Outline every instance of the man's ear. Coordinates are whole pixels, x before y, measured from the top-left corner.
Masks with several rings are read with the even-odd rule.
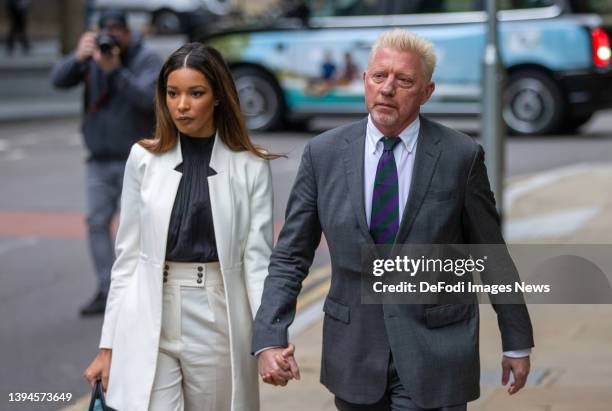
[[[421,100],[421,105],[425,104],[429,99],[433,93],[435,89],[435,82],[431,81],[430,81],[428,85],[426,86],[425,91]]]

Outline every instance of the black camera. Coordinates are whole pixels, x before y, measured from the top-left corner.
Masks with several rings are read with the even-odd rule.
[[[110,34],[109,30],[103,30],[98,33],[96,40],[96,44],[100,51],[103,55],[110,56],[114,47],[119,47],[119,42],[116,37]]]

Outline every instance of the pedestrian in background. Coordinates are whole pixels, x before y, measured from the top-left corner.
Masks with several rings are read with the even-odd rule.
[[[6,4],[7,6],[7,12],[10,22],[9,33],[8,31],[6,42],[7,54],[12,55],[16,41],[21,42],[23,52],[27,54],[30,49],[30,43],[27,34],[27,17],[30,0],[7,0]]]
[[[157,124],[154,138],[141,141],[133,147],[127,162],[123,189],[121,215],[116,245],[117,253],[98,354],[84,374],[91,384],[101,377],[109,406],[120,410],[255,411],[259,409],[257,365],[249,350],[253,318],[259,306],[273,240],[273,195],[269,160],[276,157],[251,144],[240,108],[237,92],[229,69],[218,51],[198,43],[189,43],[174,52],[164,65],[158,79],[156,105]]]
[[[114,258],[111,224],[118,207],[125,165],[131,146],[138,140],[151,134],[155,125],[154,108],[155,80],[162,64],[161,57],[143,44],[138,35],[129,29],[125,12],[118,10],[109,10],[100,14],[99,23],[100,33],[86,32],[81,37],[76,51],[57,63],[52,71],[52,82],[58,88],[70,88],[84,83],[84,107],[82,130],[88,154],[86,165],[86,213],[89,246],[98,282],[98,289],[93,299],[80,309],[82,315],[100,314],[104,312],[110,281],[110,273]]]

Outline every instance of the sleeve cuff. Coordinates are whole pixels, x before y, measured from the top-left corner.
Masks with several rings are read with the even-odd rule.
[[[270,346],[261,349],[255,352],[254,355],[256,357],[261,353],[267,350],[274,348],[282,348],[279,346]]]
[[[530,348],[521,350],[503,351],[503,355],[510,358],[522,358],[527,357],[531,355],[532,350],[533,349]]]

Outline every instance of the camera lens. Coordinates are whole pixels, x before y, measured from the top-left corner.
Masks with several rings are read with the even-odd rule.
[[[101,53],[105,55],[111,55],[114,47],[118,46],[118,42],[117,39],[105,30],[102,30],[98,35],[96,39],[96,43]]]

